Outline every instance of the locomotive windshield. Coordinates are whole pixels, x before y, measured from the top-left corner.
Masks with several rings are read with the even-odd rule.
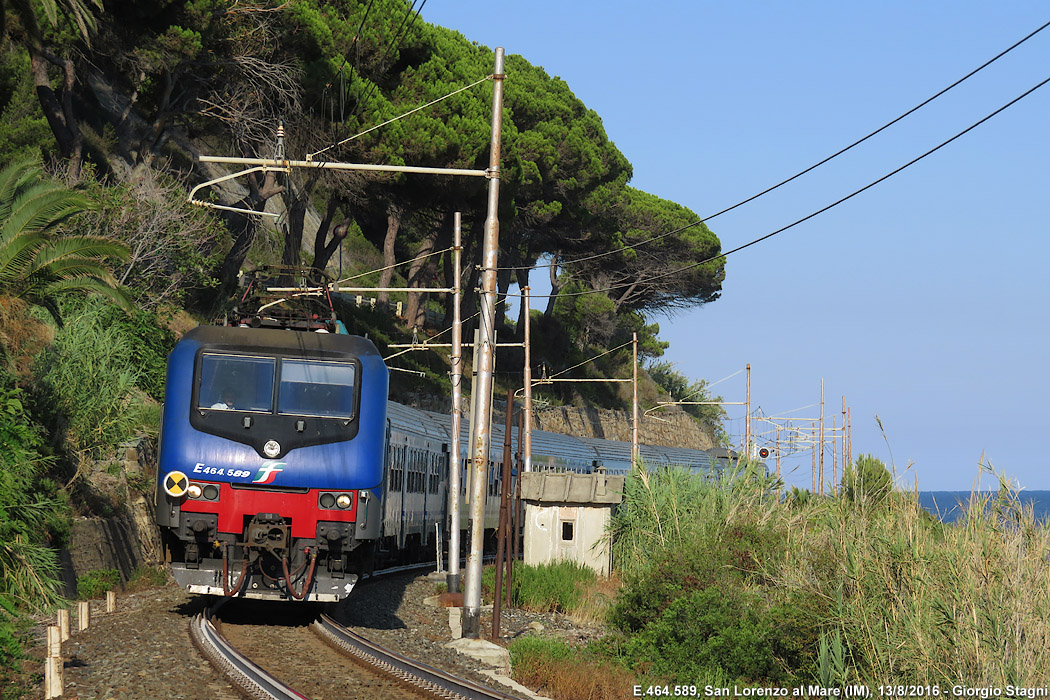
[[[205,354],[201,357],[199,408],[260,412],[272,412],[274,380],[276,358]]]
[[[277,383],[276,406],[278,414],[344,419],[352,419],[356,382],[355,364],[343,362],[298,360],[206,353],[201,356],[199,381],[198,408],[224,411],[273,412],[275,401],[275,375],[280,376]]]
[[[355,381],[355,368],[352,364],[328,362],[289,360],[281,361],[278,412],[282,414],[303,415],[347,419],[351,418],[353,412]]]

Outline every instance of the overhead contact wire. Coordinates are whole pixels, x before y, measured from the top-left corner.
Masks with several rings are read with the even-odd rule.
[[[368,275],[396,268],[400,266],[435,256],[438,256],[455,249],[450,247],[448,248],[418,256],[414,258],[395,263],[391,265],[361,273],[336,281],[335,284],[352,281]],[[406,288],[405,292],[413,292],[412,288]]]
[[[389,124],[399,120],[476,86],[484,82],[493,78],[493,76],[489,75],[457,90],[388,120],[372,127],[353,136],[349,137],[316,152],[307,155],[307,160],[312,160],[314,156],[342,145]]]

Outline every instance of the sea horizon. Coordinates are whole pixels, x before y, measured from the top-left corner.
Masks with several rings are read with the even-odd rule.
[[[997,495],[997,490],[992,489],[972,490],[959,491],[918,491],[919,503],[922,507],[945,523],[952,523],[959,519],[964,512],[961,504],[968,503],[972,493],[991,496]],[[1050,490],[1022,490],[1015,495],[1020,504],[1031,505],[1036,522],[1045,523],[1050,517]]]

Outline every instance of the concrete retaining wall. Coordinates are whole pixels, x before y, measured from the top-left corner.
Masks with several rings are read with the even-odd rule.
[[[62,574],[67,596],[75,596],[77,578],[91,571],[113,569],[119,572],[122,581],[127,581],[137,567],[162,563],[163,553],[158,532],[153,520],[153,505],[148,498],[127,486],[128,479],[155,474],[155,465],[146,449],[146,441],[140,440],[120,446],[117,460],[110,459],[103,463],[111,464],[116,460],[120,467],[119,476],[112,476],[103,469],[92,470],[100,484],[91,483],[93,489],[103,488],[111,497],[123,498],[123,507],[119,514],[104,518],[74,518],[70,546],[60,551]]]
[[[632,421],[630,412],[590,408],[564,407],[554,407],[535,411],[534,425],[536,429],[582,437],[588,437],[631,442]],[[642,417],[639,428],[639,440],[644,444],[705,450],[716,446],[712,436],[704,432],[700,425],[683,412],[666,411],[654,416]]]

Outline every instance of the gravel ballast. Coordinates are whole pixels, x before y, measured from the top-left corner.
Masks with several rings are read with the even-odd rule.
[[[188,700],[231,700],[240,697],[197,651],[187,633],[190,619],[214,601],[172,586],[118,596],[117,612],[106,614],[102,602],[92,601],[91,627],[79,632],[74,618],[72,636],[63,646],[65,698],[88,700],[132,700],[160,698],[178,698]],[[435,581],[425,576],[403,575],[381,578],[358,586],[348,599],[324,610],[351,630],[383,646],[447,672],[505,692],[510,692],[482,672],[488,668],[446,646],[451,639],[448,609],[435,607],[432,600],[436,592]],[[530,613],[512,609],[501,614],[501,644],[525,633],[560,637],[571,644],[598,637],[602,630],[578,626],[563,615]],[[265,604],[232,601],[219,611],[219,616],[257,616],[263,625],[272,612]],[[316,655],[323,667],[311,667],[309,673],[333,675],[353,673],[353,665]],[[491,609],[482,612],[482,635],[488,637],[492,618]],[[273,614],[286,615],[292,604],[275,603]],[[303,615],[305,621],[322,608],[314,606]],[[43,698],[42,684],[31,696]],[[287,650],[274,648],[272,654],[288,654]],[[37,648],[35,656],[43,659],[43,648]]]

